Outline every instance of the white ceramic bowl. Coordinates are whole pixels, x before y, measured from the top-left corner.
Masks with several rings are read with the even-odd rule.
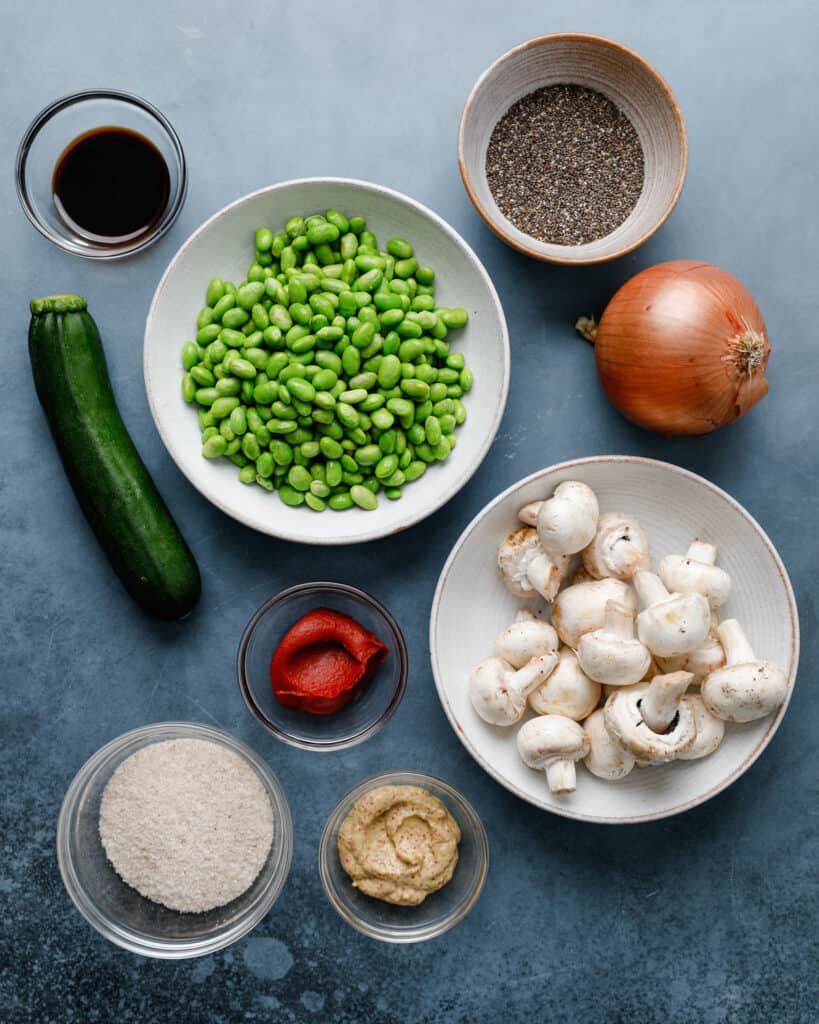
[[[439,696],[456,734],[479,765],[509,790],[532,804],[564,816],[597,823],[636,823],[669,816],[694,807],[723,790],[752,765],[771,740],[788,706],[798,666],[799,630],[795,600],[787,572],[769,538],[748,512],[726,493],[696,474],[663,462],[626,456],[585,458],[544,469],[516,483],[490,502],[463,531],[441,573],[433,602],[430,627],[432,665]],[[576,793],[556,797],[549,792],[544,773],[532,771],[518,759],[515,730],[492,727],[478,717],[467,694],[470,667],[493,652],[494,637],[511,622],[522,602],[506,590],[498,574],[495,558],[499,542],[518,525],[516,512],[523,504],[550,495],[559,482],[569,479],[581,480],[596,490],[602,511],[622,511],[634,515],[647,531],[654,563],[667,553],[684,552],[695,535],[719,546],[719,562],[733,578],[732,596],[720,612],[720,618],[736,617],[743,624],[757,655],[778,662],[788,678],[788,695],[782,707],[771,717],[742,725],[728,723],[724,740],[715,753],[703,759],[634,771],[619,783],[599,780],[578,764]]]
[[[158,285],[147,318],[144,346],[144,373],[150,407],[160,435],[173,459],[193,485],[225,513],[262,533],[308,544],[347,544],[375,539],[410,527],[440,508],[468,481],[483,460],[497,432],[506,402],[509,378],[509,340],[503,310],[491,280],[473,251],[443,219],[405,195],[367,182],[334,178],[301,179],[271,186],[236,200],[205,222],[179,249]],[[406,487],[400,501],[379,500],[378,510],[313,513],[308,507],[286,507],[277,496],[239,482],[236,467],[224,460],[204,460],[195,412],[180,397],[180,348],[192,335],[208,281],[215,276],[241,282],[253,258],[253,236],[259,225],[281,230],[288,217],[332,208],[363,216],[382,244],[395,235],[411,241],[421,262],[436,269],[436,300],[443,305],[464,306],[471,317],[466,328],[450,336],[474,371],[475,385],[465,400],[469,421],[458,431],[458,446],[446,463],[434,465],[421,479]]]
[[[636,52],[606,37],[576,33],[558,33],[530,39],[500,56],[478,79],[464,106],[458,134],[459,168],[468,195],[488,227],[511,246],[539,260],[568,265],[588,265],[615,259],[639,247],[661,227],[675,206],[684,184],[687,162],[687,140],[683,118],[672,91],[658,72]],[[538,88],[567,83],[583,86],[602,93],[618,106],[632,122],[642,145],[645,164],[644,188],[636,206],[623,223],[606,236],[581,245],[570,246],[543,242],[521,231],[502,214],[488,186],[485,166],[487,149],[495,125],[515,102]]]

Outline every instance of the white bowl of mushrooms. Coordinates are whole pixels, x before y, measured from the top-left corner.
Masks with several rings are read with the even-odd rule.
[[[747,770],[770,742],[788,705],[797,671],[799,636],[796,602],[785,567],[768,536],[744,508],[708,480],[670,464],[629,456],[607,456],[576,460],[545,469],[513,485],[487,505],[463,532],[443,568],[433,602],[430,627],[432,666],[441,703],[463,745],[490,775],[521,798],[560,815],[601,823],[637,823],[680,813],[714,796]]]

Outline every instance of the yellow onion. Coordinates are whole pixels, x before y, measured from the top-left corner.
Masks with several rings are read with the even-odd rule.
[[[658,264],[639,273],[619,289],[606,308],[598,324],[581,317],[577,329],[594,344],[598,373],[607,397],[626,418],[644,428],[668,435],[697,435],[707,433],[738,419],[768,393],[765,371],[771,349],[762,315],[748,290],[731,274],[715,266],[686,259]]]

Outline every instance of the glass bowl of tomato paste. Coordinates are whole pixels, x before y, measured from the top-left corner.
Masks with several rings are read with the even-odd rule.
[[[237,676],[243,699],[256,720],[274,737],[293,746],[316,751],[339,750],[359,744],[379,731],[397,708],[405,691],[408,673],[408,657],[404,637],[394,618],[380,602],[360,589],[345,584],[325,581],[300,584],[278,593],[259,608],[246,627],[239,644],[237,656]],[[288,687],[281,681],[286,674]]]

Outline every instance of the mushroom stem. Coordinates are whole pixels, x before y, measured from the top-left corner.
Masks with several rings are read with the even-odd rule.
[[[559,659],[555,651],[550,653],[534,657],[521,668],[514,672],[509,679],[507,689],[511,694],[520,695],[520,699],[525,701],[529,694],[546,679],[558,663]]]
[[[670,595],[659,576],[646,570],[639,570],[634,576],[632,581],[644,606],[648,607],[668,599]]]
[[[556,794],[574,792],[576,788],[576,773],[574,760],[559,760],[550,764],[546,769],[547,781],[551,792]]]
[[[695,539],[694,539],[688,549],[686,556],[687,559],[710,565],[714,565],[716,562],[718,550],[715,545]]]
[[[633,613],[624,605],[610,599],[605,606],[604,630],[623,640],[632,640],[634,636],[634,620]]]
[[[681,698],[695,676],[689,672],[680,671],[667,674],[655,676],[641,700],[640,709],[643,720],[653,732],[662,733],[668,729],[678,711]]]
[[[742,628],[736,619],[727,619],[718,626],[717,632],[725,654],[727,666],[744,663],[755,662],[756,658],[752,648]]]

